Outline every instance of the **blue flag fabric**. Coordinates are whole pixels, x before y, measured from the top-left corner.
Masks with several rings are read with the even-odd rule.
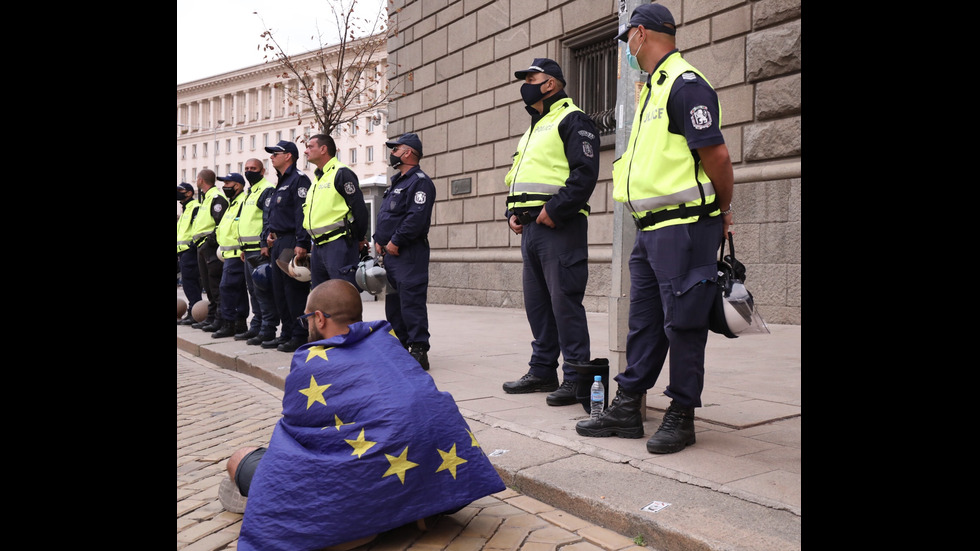
[[[477,442],[449,393],[439,391],[431,378],[401,345],[386,321],[352,323],[348,334],[304,345],[295,352],[285,384],[282,417],[274,429],[268,450],[261,460],[253,477],[238,544],[239,550],[286,551],[314,550],[379,533],[428,516],[458,509],[481,497],[505,490],[505,486]]]

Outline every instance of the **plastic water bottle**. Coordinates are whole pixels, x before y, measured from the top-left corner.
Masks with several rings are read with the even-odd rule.
[[[601,376],[597,375],[594,377],[594,381],[591,387],[591,419],[598,419],[601,415],[604,409],[605,391]]]

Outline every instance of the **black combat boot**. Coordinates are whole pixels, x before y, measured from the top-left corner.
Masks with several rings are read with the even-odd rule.
[[[546,403],[550,406],[562,406],[577,404],[576,391],[578,383],[567,380],[564,381],[557,390],[546,397]]]
[[[235,333],[235,329],[234,322],[229,320],[222,320],[217,322],[218,328],[212,333],[211,338],[219,338],[232,337]]]
[[[430,366],[429,361],[427,355],[427,350],[420,345],[410,345],[410,354],[420,365],[424,371],[428,371]]]
[[[590,419],[577,422],[576,431],[579,435],[591,437],[599,437],[618,436],[622,438],[641,438],[643,434],[643,427],[640,406],[643,395],[639,393],[635,394],[626,392],[619,388],[611,404],[598,419]]]
[[[663,454],[674,453],[683,450],[686,446],[695,444],[694,408],[685,408],[675,405],[673,400],[665,413],[661,424],[657,431],[647,443],[647,448],[650,453]]]

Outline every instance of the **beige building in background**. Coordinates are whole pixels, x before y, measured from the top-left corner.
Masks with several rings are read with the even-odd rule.
[[[220,176],[233,172],[242,173],[245,162],[252,157],[263,161],[268,181],[277,182],[277,176],[264,147],[274,145],[281,140],[295,141],[300,154],[297,164],[313,182],[315,166],[305,158],[305,140],[320,131],[308,107],[304,110],[297,101],[292,101],[287,89],[298,92],[297,80],[280,78],[284,70],[276,63],[267,63],[177,85],[177,115],[176,184],[183,182],[194,184],[201,169],[212,169]],[[385,145],[388,119],[384,104],[364,114],[354,122],[343,125],[332,133],[337,145],[339,159],[353,170],[358,178],[374,221],[380,204],[380,195],[388,184],[388,151]],[[383,47],[372,60],[376,67],[370,72],[379,80],[374,93],[387,88],[385,51]],[[293,57],[298,61],[314,57],[314,52]],[[318,85],[323,86],[324,74],[317,76]]]
[[[617,154],[617,132],[626,135],[633,115],[623,116],[624,101],[616,102],[619,86],[632,99],[646,78],[631,78],[625,59],[625,46],[615,40],[621,10],[637,3],[609,0],[394,0],[389,7],[390,21],[400,31],[388,44],[389,77],[410,75],[400,96],[389,104],[389,137],[410,131],[420,134],[426,154],[420,165],[436,184],[437,196],[430,235],[432,254],[429,302],[522,308],[520,237],[509,231],[504,215],[507,188],[503,182],[520,137],[530,123],[514,74],[537,57],[553,58],[563,66],[571,98],[595,120],[603,135],[600,179],[590,202],[590,277],[585,304],[589,311],[609,312],[611,320],[624,320],[629,278],[622,261],[633,243],[632,223],[619,214],[612,198],[611,165]],[[722,127],[735,166],[734,225],[737,257],[747,265],[747,284],[768,323],[801,324],[801,111],[801,0],[664,0],[678,24],[677,43],[685,58],[702,71],[719,93],[723,114]]]

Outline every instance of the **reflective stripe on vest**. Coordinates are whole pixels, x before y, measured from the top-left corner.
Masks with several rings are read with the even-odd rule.
[[[177,253],[188,250],[193,243],[192,236],[192,228],[196,211],[200,204],[196,199],[192,199],[185,204],[183,210],[177,224]]]
[[[559,123],[569,114],[581,110],[573,104],[571,98],[564,98],[551,105],[548,112],[532,126],[527,129],[519,142],[512,166],[505,178],[505,183],[510,187],[506,205],[511,209],[533,209],[543,205],[564,187],[570,171],[564,145],[558,130]],[[588,207],[579,212],[588,215]]]
[[[257,204],[265,190],[275,186],[264,178],[251,186],[243,204],[239,220],[239,243],[243,251],[258,250],[261,246],[261,239],[260,235],[263,227],[264,205]]]
[[[193,228],[193,241],[197,242],[214,231],[216,226],[213,218],[211,215],[211,210],[214,199],[219,193],[224,193],[215,186],[212,186],[206,193],[199,209],[199,215],[195,217]]]
[[[315,184],[310,187],[303,205],[303,226],[317,245],[332,241],[343,236],[346,223],[353,221],[353,217],[344,197],[336,191],[335,182],[338,170],[347,167],[334,157],[323,167],[321,176],[317,180]]]
[[[631,210],[639,228],[645,231],[654,230],[665,226],[696,222],[701,215],[717,216],[720,212],[715,197],[715,191],[701,164],[697,164],[684,136],[672,133],[668,129],[667,101],[675,80],[685,73],[692,72],[705,77],[676,52],[666,59],[644,87],[639,100],[640,109],[635,114],[626,151],[613,165],[613,199],[626,205]]]
[[[231,200],[227,211],[222,218],[216,229],[216,237],[218,244],[218,248],[217,255],[221,258],[229,258],[238,257],[241,252],[238,240],[239,236],[238,225],[239,227],[239,216],[246,194],[242,191],[235,198]]]

